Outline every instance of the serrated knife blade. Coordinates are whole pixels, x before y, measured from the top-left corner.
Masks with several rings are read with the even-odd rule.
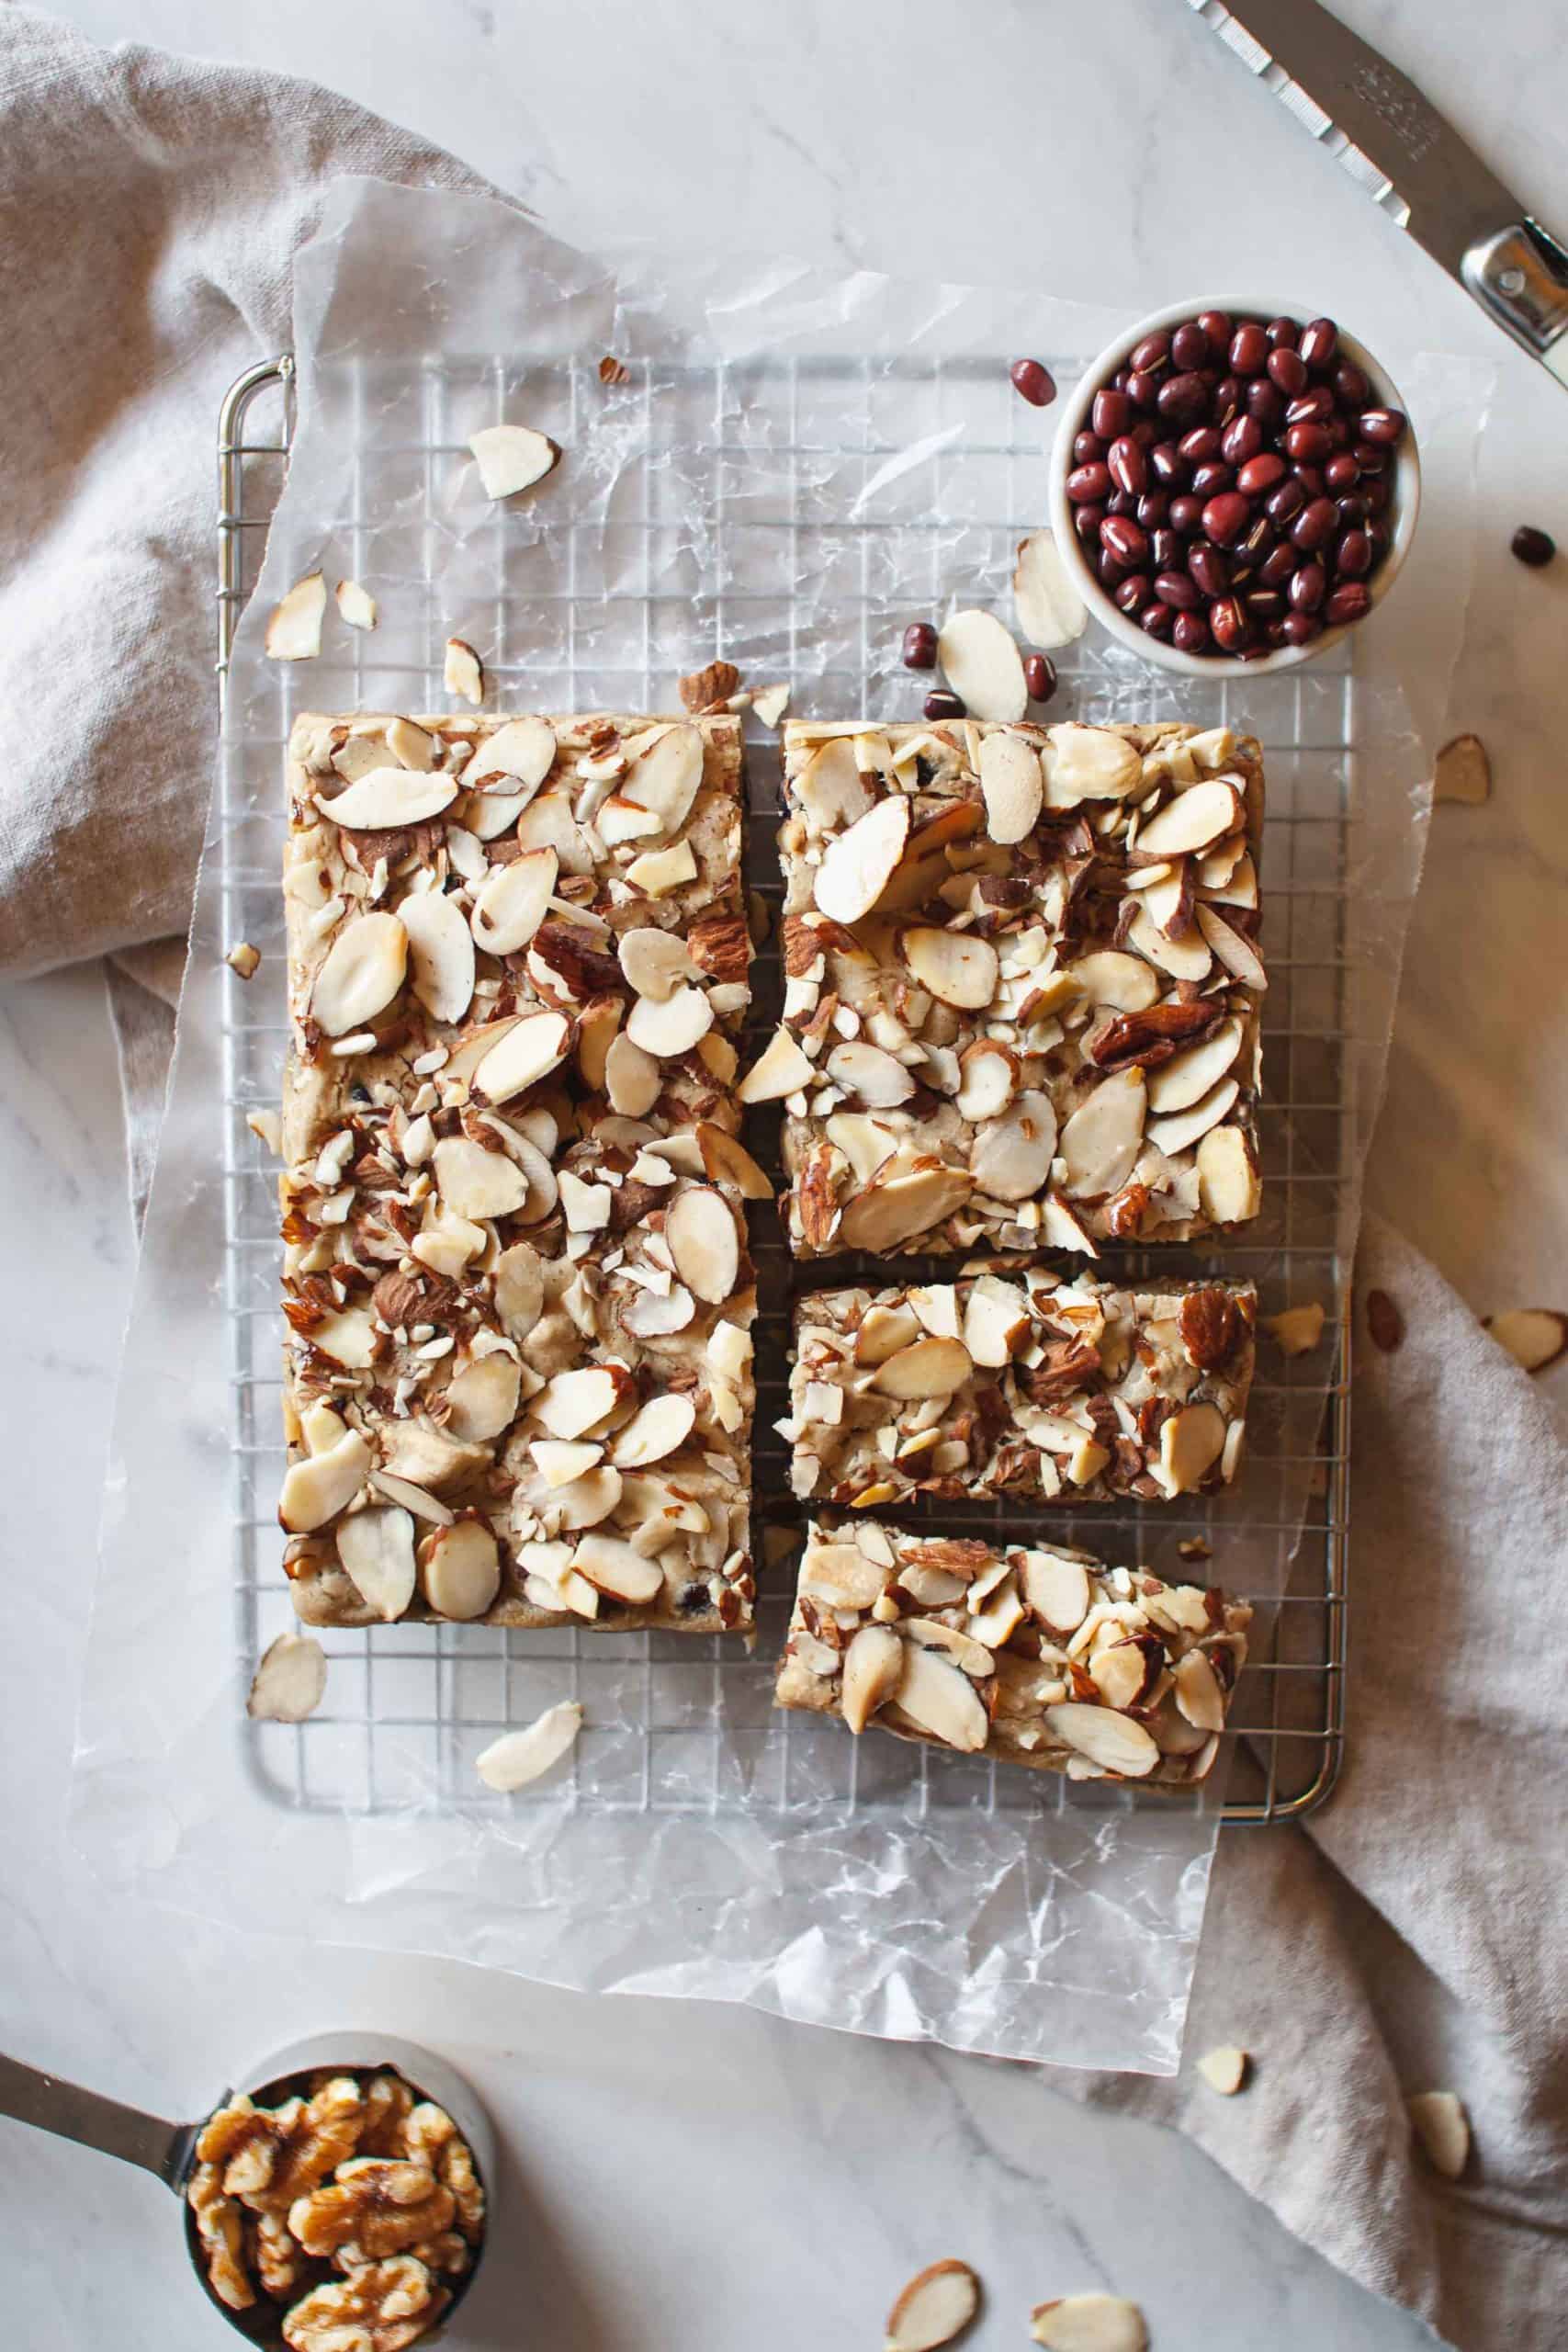
[[[1568,387],[1568,252],[1523,206],[1406,76],[1315,0],[1243,0],[1233,9],[1218,0],[1188,0],[1188,5],[1399,226],[1406,230],[1520,345]]]

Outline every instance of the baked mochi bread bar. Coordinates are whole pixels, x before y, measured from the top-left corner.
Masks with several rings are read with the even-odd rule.
[[[1216,1589],[1168,1584],[1145,1569],[1107,1566],[1087,1551],[921,1535],[869,1518],[809,1522],[788,1639],[775,1688],[779,1706],[839,1715],[857,1736],[872,1724],[912,1740],[1072,1777],[1190,1785],[1209,1773],[1247,1650],[1251,1608]]]
[[[374,714],[300,719],[290,741],[287,872],[290,1040],[284,1107],[286,1562],[299,1613],[310,1623],[356,1624],[410,1617],[720,1631],[750,1626],[754,1589],[748,1550],[754,1286],[742,1208],[752,1166],[736,1142],[735,1041],[748,1000],[739,725],[728,716],[672,722],[612,717],[417,719]]]
[[[786,1234],[795,1255],[1066,1249],[1094,1254],[1097,1241],[1179,1241],[1254,1218],[1260,1205],[1257,1131],[1262,965],[1258,871],[1265,793],[1259,744],[1227,729],[964,722],[878,728],[787,722],[784,730],[784,1005],[782,1026],[741,1086],[742,1101],[783,1100]]]

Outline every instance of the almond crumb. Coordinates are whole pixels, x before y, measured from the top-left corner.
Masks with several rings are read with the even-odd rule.
[[[602,383],[611,387],[622,385],[629,379],[629,370],[620,359],[613,355],[607,354],[598,362],[598,375]]]
[[[1267,1319],[1266,1325],[1284,1356],[1293,1357],[1309,1351],[1316,1347],[1321,1340],[1325,1319],[1325,1310],[1320,1302],[1312,1302],[1290,1307]]]
[[[1507,1309],[1483,1319],[1483,1326],[1527,1373],[1536,1373],[1557,1362],[1568,1348],[1568,1316],[1558,1310],[1540,1308]]]
[[[1199,2073],[1213,2090],[1223,2097],[1234,2096],[1243,2088],[1248,2077],[1250,2064],[1249,2052],[1234,2046],[1220,2046],[1206,2052],[1197,2062]]]
[[[1406,2105],[1413,2129],[1430,2164],[1445,2178],[1457,2181],[1464,2171],[1470,2153],[1470,2127],[1465,2109],[1455,2093],[1439,2090],[1416,2094],[1407,2098]]]
[[[455,637],[447,639],[445,647],[444,684],[447,693],[460,695],[477,707],[481,702],[484,689],[483,666],[475,650],[465,640]]]
[[[252,944],[242,941],[230,950],[225,958],[227,964],[242,980],[249,981],[258,968],[262,960],[260,951]]]

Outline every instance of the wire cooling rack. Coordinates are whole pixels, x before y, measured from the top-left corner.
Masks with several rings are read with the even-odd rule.
[[[1303,670],[1206,685],[1182,714],[1245,727],[1264,740],[1269,795],[1263,868],[1270,988],[1265,1002],[1264,1218],[1222,1263],[1258,1283],[1261,1317],[1314,1299],[1329,1309],[1322,1346],[1291,1361],[1262,1340],[1242,1487],[1220,1504],[1026,1513],[998,1504],[979,1521],[1010,1536],[1071,1542],[1191,1581],[1222,1580],[1258,1603],[1252,1657],[1232,1712],[1240,1740],[1224,1821],[1247,1826],[1302,1819],[1332,1793],[1343,1759],[1348,1555],[1349,1271],[1337,1242],[1356,1156],[1347,923],[1357,684],[1345,647]],[[585,1808],[718,1813],[735,1804],[792,1815],[835,1803],[943,1808],[1150,1803],[1129,1791],[1006,1770],[769,1711],[794,1572],[781,1547],[795,1520],[775,1419],[785,1411],[791,1268],[766,1204],[752,1216],[762,1310],[757,1335],[758,1645],[658,1634],[412,1625],[332,1633],[329,1701],[306,1725],[245,1724],[257,1780],[279,1806],[361,1815],[393,1811],[414,1781],[477,1804],[473,1754],[570,1688],[588,1711],[562,1802]],[[860,362],[790,360],[728,383],[725,367],[661,373],[660,405],[705,496],[713,537],[708,585],[672,574],[649,468],[613,598],[580,530],[569,524],[523,610],[499,561],[485,661],[491,708],[670,708],[677,673],[745,647],[752,683],[791,677],[797,615],[774,581],[818,562],[829,570],[834,634],[815,700],[820,715],[910,715],[896,643],[904,619],[942,604],[936,534],[959,524],[995,577],[1034,519],[1022,484],[1039,475],[1038,421],[1006,389],[1006,364],[989,358],[911,366],[906,389],[941,408],[944,382],[974,424],[938,477],[964,484],[958,514],[942,512],[942,491],[896,522],[825,515],[801,491],[811,461],[852,459],[865,482],[901,445],[878,429]],[[291,1619],[275,1512],[281,1469],[276,1185],[244,1116],[276,1101],[287,1031],[277,954],[265,981],[230,987],[225,1028],[226,1297],[232,1351],[236,1630],[245,1670]],[[249,369],[223,401],[218,447],[219,678],[223,694],[238,618],[254,585],[295,425],[293,362],[287,354]],[[276,732],[225,730],[219,813],[228,937],[276,938],[283,794],[261,815],[241,758],[281,760],[292,711],[323,695],[279,664]],[[428,587],[416,643],[355,639],[351,691],[357,705],[403,708],[441,708],[445,621]],[[1055,717],[1168,717],[1169,683],[1148,668],[1131,680],[1093,630],[1062,656]],[[508,380],[500,359],[426,364],[414,434],[394,453],[413,482],[465,454],[449,407],[453,374],[491,384],[498,420]],[[754,729],[749,882],[776,904],[777,738]],[[1192,1272],[1215,1262],[1199,1250],[1110,1250],[1096,1272],[1112,1279]],[[818,417],[842,387],[851,444],[827,452],[795,427],[806,390]],[[732,495],[757,436],[736,424],[762,412],[773,428],[761,495]],[[755,1030],[768,1034],[779,1001],[776,954],[755,966]],[[363,484],[338,541],[358,558],[376,530]],[[583,382],[562,362],[553,413],[574,419]],[[807,1270],[812,1288],[855,1279],[837,1263]],[[877,367],[878,399],[898,398],[899,368]],[[1151,1801],[1198,1805],[1197,1792]]]

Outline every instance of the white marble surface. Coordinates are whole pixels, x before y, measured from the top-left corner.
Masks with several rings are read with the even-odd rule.
[[[1562,670],[1568,560],[1543,577],[1511,563],[1506,538],[1526,518],[1568,537],[1563,401],[1322,157],[1174,0],[1020,0],[956,11],[925,0],[675,0],[662,10],[585,0],[259,0],[219,12],[192,0],[63,0],[82,28],[313,74],[435,136],[534,202],[565,235],[728,242],[1124,301],[1130,309],[1238,279],[1293,289],[1381,345],[1429,343],[1498,357],[1499,395],[1482,456],[1489,518],[1452,719],[1486,736],[1497,782],[1488,808],[1438,812],[1371,1188],[1478,1307],[1568,1300],[1560,1253],[1568,1182],[1559,914],[1565,864]],[[892,2288],[932,2254],[961,2247],[984,2268],[993,2301],[977,2343],[1021,2342],[1027,2305],[1045,2293],[1107,2282],[1145,2301],[1160,2346],[1404,2348],[1430,2339],[1326,2270],[1196,2154],[1165,2133],[1076,2111],[1016,2068],[808,2032],[737,2011],[570,1997],[458,1968],[308,1950],[289,1931],[263,1950],[152,1914],[105,1913],[63,1852],[63,1806],[113,1367],[130,1269],[115,1069],[100,978],[87,971],[0,992],[0,1194],[12,1205],[6,1396],[7,1636],[0,1722],[0,2044],[128,2098],[184,2112],[255,2051],[308,2023],[368,2019],[437,2041],[482,2078],[508,2144],[506,2245],[464,2315],[462,2345],[601,2352],[808,2342],[829,2352],[873,2345]],[[196,2352],[222,2339],[190,2285],[160,2188],[107,2162],[0,2124],[0,2337],[30,2352]],[[1345,13],[1411,69],[1547,219],[1568,224],[1568,182],[1554,108],[1568,63],[1568,24],[1542,0],[1494,0],[1483,19],[1450,0],[1344,0]]]

